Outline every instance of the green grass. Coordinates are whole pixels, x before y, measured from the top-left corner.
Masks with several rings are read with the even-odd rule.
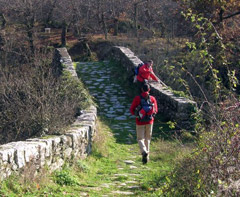
[[[62,169],[50,174],[46,169],[42,171],[34,178],[25,173],[23,177],[16,176],[12,176],[1,183],[0,196],[83,196],[83,192],[93,197],[105,195],[116,196],[123,196],[120,194],[112,194],[113,191],[130,191],[134,192],[135,196],[160,196],[159,188],[163,186],[166,181],[166,177],[173,169],[177,161],[192,150],[193,142],[194,138],[188,135],[184,135],[180,136],[171,130],[165,119],[160,115],[157,114],[153,129],[153,136],[150,148],[151,152],[150,157],[150,162],[146,165],[142,165],[141,159],[135,133],[131,133],[127,128],[114,128],[112,125],[127,123],[131,129],[135,129],[135,119],[117,121],[106,119],[104,115],[98,116],[97,133],[94,139],[93,149],[91,155],[84,160],[74,160],[66,163]],[[115,81],[123,87],[128,93],[126,101],[130,103],[133,98],[131,87],[126,87],[126,84],[122,83],[123,79],[119,74],[122,73],[115,66],[112,71],[112,75]],[[131,160],[135,162],[132,166],[137,168],[130,168],[131,165],[124,163],[124,160]],[[139,186],[139,188],[128,189],[129,185]],[[128,181],[134,181],[134,183],[128,183]],[[125,184],[126,186],[118,187]],[[130,139],[130,143],[126,142]]]
[[[131,176],[124,176],[124,174],[138,174],[135,179],[140,188],[141,189],[134,190],[137,196],[152,196],[157,195],[157,188],[163,184],[165,180],[165,176],[173,169],[175,160],[187,153],[191,150],[191,146],[185,145],[181,145],[177,140],[163,140],[160,135],[151,142],[151,151],[150,162],[146,165],[141,165],[141,158],[138,151],[138,146],[134,138],[132,144],[118,143],[116,138],[112,134],[117,131],[113,131],[108,125],[112,123],[104,119],[99,120],[98,127],[99,133],[95,140],[93,147],[93,152],[86,160],[78,160],[71,164],[66,164],[63,169],[51,174],[45,172],[32,179],[32,178],[24,180],[23,178],[13,176],[1,183],[0,195],[5,196],[42,196],[46,195],[51,196],[79,196],[79,192],[86,192],[91,196],[99,196],[110,193],[115,190],[120,190],[117,186],[132,178]],[[130,166],[121,161],[129,159],[133,160],[137,169],[132,170],[128,167]],[[103,187],[99,187],[104,184],[109,184],[109,188]],[[112,182],[118,182],[118,185],[111,185]],[[115,174],[123,174],[121,175],[115,178]],[[119,138],[126,138],[126,135],[123,135]],[[97,188],[102,188],[99,192]]]

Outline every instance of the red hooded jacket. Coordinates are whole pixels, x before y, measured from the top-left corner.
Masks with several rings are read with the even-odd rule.
[[[149,80],[151,78],[156,81],[158,81],[157,77],[153,74],[152,75],[153,71],[152,67],[148,67],[148,66],[149,65],[145,64],[144,65],[140,67],[138,72],[137,79],[138,81],[142,82],[145,80],[143,79]]]
[[[137,106],[140,105],[141,101],[141,100],[140,96],[137,96],[136,96],[133,101],[130,108],[130,111],[132,115],[135,115],[135,113],[134,113]],[[154,120],[154,118],[152,118],[152,120],[145,122],[138,121],[140,120],[136,117],[136,124],[139,125],[153,124]],[[155,98],[156,97],[151,96],[150,97],[151,101],[154,105],[155,114],[156,112],[157,114],[158,110],[157,102]],[[148,96],[149,94],[148,92],[144,92],[140,94],[142,95],[141,96],[144,97]]]

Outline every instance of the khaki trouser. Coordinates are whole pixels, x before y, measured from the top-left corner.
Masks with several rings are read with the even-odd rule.
[[[153,124],[148,124],[146,125],[136,125],[137,139],[140,149],[140,150],[142,154],[145,150],[146,153],[149,153],[150,149],[150,142],[152,134]]]

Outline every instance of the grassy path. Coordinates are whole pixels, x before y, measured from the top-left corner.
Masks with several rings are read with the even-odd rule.
[[[154,124],[153,133],[150,149],[150,162],[146,165],[142,165],[139,149],[136,139],[135,128],[135,119],[129,112],[130,105],[133,99],[133,95],[127,87],[124,88],[123,71],[108,62],[94,62],[90,63],[76,63],[77,72],[98,105],[98,132],[94,141],[92,154],[84,160],[68,161],[62,169],[51,174],[43,170],[39,175],[34,177],[35,169],[27,168],[22,177],[16,177],[12,176],[8,179],[0,184],[0,196],[39,196],[56,197],[67,196],[71,197],[80,196],[89,196],[93,197],[104,196],[162,196],[162,188],[167,180],[166,176],[172,170],[177,159],[191,150],[191,147],[175,139],[170,130],[167,123],[163,121],[163,117],[157,116]]]
[[[121,196],[125,195],[144,196],[159,196],[161,192],[157,189],[159,185],[163,185],[165,180],[165,175],[170,172],[173,166],[173,160],[180,152],[187,147],[181,147],[178,141],[163,141],[163,137],[167,138],[168,126],[165,122],[161,121],[162,117],[158,117],[154,124],[153,137],[151,144],[151,149],[150,162],[146,165],[142,165],[138,145],[136,140],[135,125],[135,117],[131,116],[129,110],[133,97],[123,88],[121,70],[113,66],[108,62],[101,63],[97,62],[95,63],[77,63],[77,70],[80,77],[86,85],[91,95],[93,95],[98,105],[99,129],[100,132],[96,140],[94,152],[86,161],[91,167],[88,169],[96,169],[91,174],[87,174],[83,181],[82,185],[87,183],[95,185],[85,194],[92,196]]]

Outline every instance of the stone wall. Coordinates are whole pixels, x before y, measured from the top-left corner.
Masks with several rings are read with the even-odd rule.
[[[37,170],[47,165],[51,171],[58,169],[63,165],[65,161],[74,158],[85,158],[91,151],[91,146],[96,129],[97,110],[95,106],[91,106],[88,110],[83,110],[81,115],[77,117],[73,125],[66,131],[64,135],[54,136],[47,136],[43,138],[37,138],[29,139],[25,141],[21,141],[5,144],[0,146],[0,180],[2,180],[10,175],[14,172],[18,173],[30,167]],[[59,64],[64,64],[64,69],[68,70],[72,73],[73,77],[77,77],[76,73],[73,66],[72,61],[65,48],[61,48],[56,50],[55,57],[55,65],[59,60]]]
[[[197,110],[197,103],[186,98],[176,96],[171,92],[169,88],[163,86],[159,83],[151,82],[151,95],[155,96],[157,100],[158,104],[159,112],[163,114],[164,116],[172,121],[177,123],[177,127],[183,129],[192,130],[194,127],[194,120],[192,116],[193,112]],[[133,69],[138,66],[138,64],[142,62],[131,50],[125,47],[121,47],[115,46],[110,49],[106,55],[105,53],[105,58],[111,58],[119,62],[125,68],[128,75],[131,76],[133,73]]]

